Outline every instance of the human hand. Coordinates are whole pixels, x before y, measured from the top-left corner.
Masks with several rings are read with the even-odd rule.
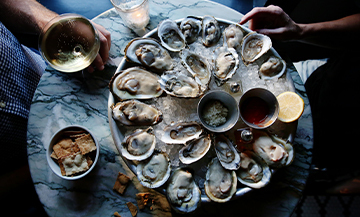
[[[280,7],[271,5],[267,7],[258,7],[254,8],[249,12],[245,15],[244,15],[239,23],[241,25],[249,21],[249,27],[250,29],[259,33],[267,35],[272,38],[280,40],[294,40],[299,39],[302,31],[299,25],[292,20]]]
[[[99,70],[103,70],[104,68],[104,66],[109,57],[109,52],[111,44],[111,37],[110,32],[109,32],[102,26],[98,24],[91,22],[98,31],[99,36],[100,40],[100,49],[98,54],[93,62],[87,69],[87,71],[91,73],[95,70],[94,67]]]

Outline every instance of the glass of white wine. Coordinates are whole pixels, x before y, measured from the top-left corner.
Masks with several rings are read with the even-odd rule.
[[[46,24],[41,33],[39,39],[39,50],[42,56],[50,66],[59,71],[68,73],[80,71],[89,66],[95,60],[100,48],[100,39],[97,31],[90,21],[86,18],[80,15],[74,14],[63,14],[54,18]]]

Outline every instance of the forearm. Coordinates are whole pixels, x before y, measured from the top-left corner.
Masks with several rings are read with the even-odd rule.
[[[49,21],[57,15],[56,13],[49,10],[35,0],[0,0],[0,19],[6,26],[14,31],[22,32],[26,33],[39,34],[41,30],[45,25]]]
[[[320,46],[335,49],[347,49],[360,48],[360,43],[357,43],[360,37],[360,14],[355,14],[343,18],[338,20],[319,23],[307,24],[298,24],[301,30],[297,39],[303,42]]]

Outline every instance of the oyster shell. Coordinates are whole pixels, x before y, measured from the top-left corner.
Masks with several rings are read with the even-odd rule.
[[[190,164],[199,160],[208,152],[211,146],[211,140],[210,135],[204,135],[199,138],[191,142],[187,145],[182,148],[179,152],[179,157],[180,161],[184,164]]]
[[[255,61],[268,51],[272,46],[272,44],[271,39],[267,36],[262,34],[256,33],[250,33],[244,37],[242,41],[241,48],[241,53],[243,60],[246,65]]]
[[[267,164],[268,164],[270,168],[278,168],[289,165],[293,161],[294,157],[294,151],[293,147],[291,143],[283,140],[267,133],[263,131],[255,131],[254,138],[255,139],[252,148],[254,152],[264,159]]]
[[[253,152],[251,151],[246,151],[241,153],[240,154],[241,160],[240,164],[241,164],[240,168],[236,171],[237,177],[240,183],[241,183],[252,188],[256,188],[257,189],[263,187],[269,183],[270,181],[271,175],[271,171],[265,161]]]
[[[223,135],[221,134],[215,136],[215,138],[214,145],[217,156],[222,166],[226,169],[231,170],[235,170],[239,169],[240,165],[240,155],[239,155],[231,141]]]
[[[230,48],[234,48],[235,50],[240,52],[241,48],[241,43],[244,36],[244,33],[242,29],[239,25],[232,24],[225,28],[223,32],[224,44],[225,45]]]
[[[163,152],[155,151],[150,158],[144,161],[140,161],[136,168],[137,177],[142,185],[149,188],[157,188],[164,184],[168,179],[170,176],[171,171],[170,160],[167,154]]]
[[[188,76],[181,73],[171,72],[166,72],[168,73],[164,73],[161,77],[161,80],[159,81],[162,89],[168,94],[173,96],[187,98],[195,98],[200,96],[201,92],[201,88],[199,84],[191,77]]]
[[[182,21],[180,25],[180,29],[185,37],[187,43],[190,44],[197,40],[198,37],[201,31],[201,21],[199,18],[191,16],[188,16]]]
[[[130,160],[135,160],[139,161],[144,160],[152,155],[153,152],[155,148],[156,143],[156,139],[152,127],[147,128],[143,130],[144,129],[139,129],[134,132],[126,137],[124,139],[120,147],[121,154],[127,159]]]
[[[161,21],[158,26],[158,36],[160,39],[162,45],[169,50],[174,52],[178,52],[184,48],[185,48],[186,44],[186,42],[185,37],[179,28],[175,21],[168,19]]]
[[[132,67],[119,72],[115,74],[112,78],[109,85],[110,90],[115,97],[119,100],[134,99],[148,99],[160,96],[163,92],[158,81],[160,79],[159,76],[139,67]]]
[[[173,123],[169,125],[164,128],[164,133],[161,140],[165,143],[170,144],[184,144],[190,141],[199,137],[203,131],[201,125],[194,121],[190,122],[183,122]]]
[[[171,70],[174,66],[173,61],[170,55],[166,49],[159,44],[159,42],[154,39],[150,38],[135,38],[126,46],[125,51],[125,57],[128,61],[140,64],[148,68],[150,68],[158,72],[162,72],[166,70]]]
[[[190,168],[179,168],[174,171],[169,180],[169,183],[167,187],[167,196],[171,206],[175,210],[180,213],[189,213],[195,211],[200,204],[201,200],[201,192],[199,188],[195,182]]]
[[[237,179],[235,171],[226,170],[222,166],[217,158],[213,158],[211,162],[209,163],[207,173],[206,172],[205,190],[206,195],[213,201],[221,203],[229,201],[232,197],[236,191],[237,183]]]
[[[226,47],[219,47],[221,48],[217,48],[214,52],[214,66],[213,73],[216,79],[216,83],[220,86],[233,76],[236,72],[236,71],[239,67],[239,61],[240,63],[239,57],[235,49]]]
[[[111,106],[112,111],[112,115],[115,120],[125,125],[154,125],[162,121],[162,112],[158,109],[151,105],[146,104],[136,100],[129,100],[127,101],[119,102]]]
[[[221,30],[216,19],[214,17],[207,15],[205,15],[202,20],[202,36],[203,44],[206,46],[211,46],[216,44],[219,40],[221,36]]]
[[[186,49],[181,51],[180,56],[182,65],[188,70],[195,79],[201,86],[202,87],[202,91],[205,91],[208,87],[211,77],[211,67],[207,59],[204,57]]]
[[[283,60],[277,57],[273,56],[271,56],[262,64],[259,71],[260,75],[261,78],[266,79],[278,78],[282,76],[285,73],[286,69],[286,62]]]

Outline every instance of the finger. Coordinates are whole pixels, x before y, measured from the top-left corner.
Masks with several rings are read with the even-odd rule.
[[[257,8],[254,8],[249,12],[242,17],[239,23],[241,25],[247,22],[252,19],[253,19],[254,16],[258,13],[259,13],[259,8],[255,7]]]
[[[100,71],[104,69],[104,62],[102,61],[102,57],[98,54],[92,64],[93,67],[94,65],[96,69],[100,70]]]
[[[108,60],[109,56],[109,52],[111,44],[111,36],[109,32],[102,26],[97,24],[94,24],[97,29],[99,34],[100,44],[100,48],[99,53],[104,63]]]
[[[286,36],[285,37],[286,28],[284,27],[279,27],[281,28],[269,29],[260,29],[256,31],[261,34],[267,35],[272,38],[277,39],[284,40]]]

